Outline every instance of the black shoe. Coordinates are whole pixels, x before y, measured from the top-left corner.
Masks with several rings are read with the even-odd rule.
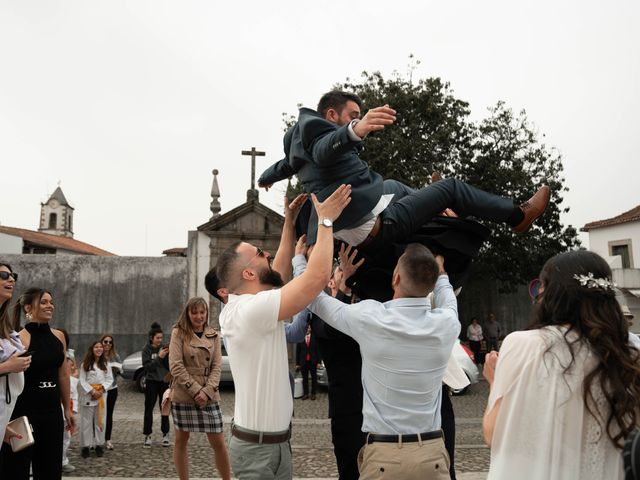
[[[96,456],[99,457],[103,457],[104,455],[104,450],[102,446],[96,446],[95,450],[96,452]]]
[[[89,458],[90,454],[90,450],[89,447],[83,447],[81,451],[81,454],[82,458]]]

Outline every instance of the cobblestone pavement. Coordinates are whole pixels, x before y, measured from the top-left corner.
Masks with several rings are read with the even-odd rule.
[[[104,457],[80,458],[78,435],[74,435],[69,453],[70,463],[77,469],[67,476],[96,478],[103,477],[142,478],[176,478],[172,457],[172,448],[160,446],[159,413],[154,416],[154,445],[149,449],[142,448],[143,394],[136,391],[132,382],[121,379],[118,399],[115,410],[112,440],[115,450],[106,452]],[[330,425],[327,416],[328,404],[326,391],[321,390],[316,401],[295,400],[294,405],[295,412],[292,441],[294,476],[298,478],[337,478],[337,471],[331,442]],[[481,419],[489,389],[484,381],[471,387],[465,395],[452,398],[456,415],[456,470],[460,472],[487,472],[489,463],[489,450],[484,446],[481,430]],[[217,474],[213,465],[212,453],[203,434],[193,434],[189,444],[190,462],[190,476],[210,478]],[[225,436],[229,435],[228,427],[233,412],[234,392],[232,387],[221,387],[221,406],[225,423]],[[464,478],[482,479],[484,475],[467,473]]]

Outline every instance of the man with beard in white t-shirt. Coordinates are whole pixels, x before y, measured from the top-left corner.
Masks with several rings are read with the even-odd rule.
[[[285,221],[278,251],[272,263],[270,254],[249,243],[236,241],[220,255],[216,269],[221,285],[225,285],[230,292],[228,303],[219,316],[222,333],[225,339],[236,392],[230,451],[234,474],[239,478],[292,479],[291,449],[289,442],[293,405],[288,374],[288,363],[284,325],[283,321],[302,311],[323,289],[330,279],[333,251],[333,223],[350,201],[351,187],[343,184],[321,204],[312,193],[311,197],[319,220],[317,241],[306,270],[303,274],[287,283],[291,277],[295,238],[295,218],[306,196],[299,195],[290,205],[285,201]]]

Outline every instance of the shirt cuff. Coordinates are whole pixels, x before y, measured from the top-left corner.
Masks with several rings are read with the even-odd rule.
[[[349,138],[352,142],[353,141],[359,142],[363,140],[353,131],[353,127],[361,120],[357,119],[353,119],[348,125],[348,129],[347,129]]]
[[[304,255],[300,254],[293,256],[292,263],[292,265],[294,269],[306,266],[307,262],[307,261]]]

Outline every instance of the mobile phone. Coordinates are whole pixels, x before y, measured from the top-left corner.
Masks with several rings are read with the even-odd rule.
[[[28,350],[30,351],[26,351],[18,355],[18,357],[20,357],[33,356],[31,355],[35,352],[32,350]]]

